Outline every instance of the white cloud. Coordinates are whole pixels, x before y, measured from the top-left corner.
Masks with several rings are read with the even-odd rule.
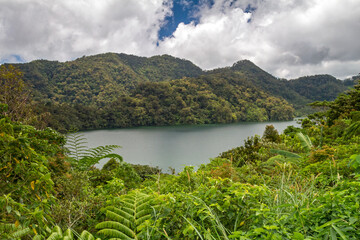
[[[27,61],[40,58],[63,60],[69,60],[80,56],[111,51],[116,52],[123,52],[142,55],[151,55],[156,47],[157,33],[166,15],[171,14],[171,4],[158,0],[139,0],[135,1],[123,0],[56,0],[2,0],[0,11],[0,51],[3,56],[15,54],[20,55]]]
[[[235,61],[242,59],[248,59],[253,61],[261,67],[279,77],[293,77],[318,73],[329,73],[342,77],[356,73],[360,67],[356,64],[360,61],[360,31],[360,1],[354,0],[346,0],[342,1],[334,0],[289,0],[237,1],[231,4],[232,1],[224,0],[216,0],[213,6],[204,5],[199,13],[200,17],[199,24],[180,25],[171,38],[164,39],[160,45],[161,51],[192,60],[197,64],[208,69],[230,65]],[[252,7],[256,7],[256,11],[252,13],[243,13],[250,2]],[[251,22],[246,21],[251,17]]]
[[[320,73],[329,73],[341,78],[360,72],[360,0],[352,0],[214,0],[212,7],[205,0],[195,13],[199,19],[198,23],[179,24],[172,37],[162,39],[157,47],[159,29],[164,22],[166,16],[171,15],[171,1],[151,0],[0,0],[0,59],[17,59],[10,56],[20,56],[27,61],[41,58],[65,61],[82,56],[106,52],[122,52],[145,56],[164,53],[191,60],[202,68],[209,69],[231,65],[240,59],[248,59],[276,76],[289,78]],[[250,3],[256,10],[251,13],[244,12]],[[190,1],[180,0],[184,3]]]

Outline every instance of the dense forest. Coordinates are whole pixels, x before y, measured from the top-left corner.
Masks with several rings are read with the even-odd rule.
[[[49,118],[37,114],[38,106],[23,82],[21,72],[10,66],[0,66],[0,81],[6,88],[0,88],[0,239],[59,239],[63,240],[88,239],[245,239],[360,239],[360,84],[333,100],[315,104],[326,111],[315,113],[301,120],[301,128],[290,126],[280,135],[272,125],[267,126],[263,135],[248,138],[243,145],[219,154],[196,170],[192,167],[186,167],[178,174],[163,174],[160,169],[144,166],[134,166],[112,151],[119,146],[113,145],[86,148],[83,144],[84,139],[78,133],[67,137],[50,128],[43,121]],[[203,76],[156,83],[142,83],[129,95],[123,96],[115,101],[128,101],[140,111],[158,111],[163,108],[172,109],[175,103],[190,105],[189,112],[192,108],[205,109],[203,115],[218,103],[222,109],[229,109],[223,115],[242,118],[240,106],[251,107],[265,118],[277,113],[277,109],[271,109],[279,104],[291,108],[285,101],[244,83],[233,75],[217,73]],[[94,164],[105,158],[111,158],[102,169],[94,168]],[[175,105],[174,116],[180,114]],[[272,101],[276,102],[267,108],[266,104]],[[177,121],[170,114],[167,119]],[[243,94],[246,98],[241,101]]]
[[[81,129],[144,126],[155,126],[168,125],[191,124],[228,123],[242,121],[292,120],[294,109],[283,99],[272,96],[240,80],[232,74],[224,75],[208,75],[197,78],[191,78],[155,83],[141,83],[128,95],[124,95],[100,109],[90,106],[85,108],[81,105],[72,106],[63,103],[61,107],[49,105],[43,110],[51,112],[49,126],[59,130],[64,130],[74,128]]]
[[[307,104],[315,101],[334,100],[338,94],[342,93],[354,84],[354,80],[340,81],[329,75],[317,75],[292,80],[278,79],[261,69],[251,62],[246,60],[237,62],[231,67],[222,68],[209,71],[204,71],[189,61],[166,55],[147,58],[123,54],[108,53],[88,57],[84,57],[64,63],[53,61],[39,60],[28,63],[15,65],[16,69],[23,73],[24,84],[28,89],[33,105],[37,106],[34,110],[38,115],[47,116],[43,123],[57,131],[66,132],[72,129],[84,130],[89,129],[189,124],[226,123],[242,121],[288,120],[296,116],[302,116],[313,111]]]

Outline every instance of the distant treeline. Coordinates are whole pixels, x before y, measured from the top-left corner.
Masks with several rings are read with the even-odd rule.
[[[23,78],[31,93],[37,114],[47,113],[47,125],[59,131],[67,131],[73,128],[81,130],[88,129],[189,124],[226,123],[242,121],[290,120],[296,115],[302,115],[309,112],[310,108],[306,105],[314,101],[334,100],[338,95],[354,85],[354,78],[347,81],[340,81],[329,75],[310,76],[292,80],[278,79],[246,60],[237,62],[231,67],[222,68],[209,71],[204,71],[189,61],[166,55],[148,58],[122,54],[109,53],[87,57],[83,57],[73,61],[63,63],[55,61],[38,60],[28,63],[15,65],[19,70],[24,73]]]

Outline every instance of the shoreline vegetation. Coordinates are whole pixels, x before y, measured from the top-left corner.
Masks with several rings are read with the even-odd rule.
[[[36,240],[51,239],[71,240],[82,239],[227,239],[293,239],[297,240],[314,239],[360,239],[360,85],[338,96],[332,101],[317,102],[313,105],[322,110],[302,119],[300,128],[290,126],[280,135],[272,125],[267,126],[262,136],[249,137],[243,145],[219,154],[207,164],[203,164],[195,171],[193,167],[186,166],[179,174],[163,174],[158,170],[126,163],[121,156],[112,152],[120,146],[112,145],[84,148],[81,137],[69,139],[59,132],[47,127],[46,116],[37,115],[38,109],[21,80],[23,76],[17,70],[1,66],[1,80],[8,88],[1,88],[0,125],[0,239],[32,239]],[[92,167],[103,158],[111,158],[101,170]],[[261,91],[250,92],[262,97]],[[166,82],[165,88],[176,86]],[[65,148],[66,141],[71,143],[71,147]],[[237,91],[235,87],[229,87],[230,92]],[[146,92],[140,92],[145,98]]]

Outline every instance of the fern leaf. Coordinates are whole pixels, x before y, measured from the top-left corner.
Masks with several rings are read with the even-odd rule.
[[[13,238],[19,239],[32,232],[30,228],[26,228],[18,227],[10,236]]]
[[[64,240],[65,240],[65,236],[66,237],[70,240],[72,240],[74,237],[73,233],[71,229],[68,229],[64,232],[63,237],[64,235]]]
[[[135,232],[128,227],[118,222],[112,221],[107,221],[100,223],[96,225],[96,228],[103,229],[110,229],[117,230],[125,234],[130,237],[135,237]]]
[[[126,226],[130,226],[133,224],[134,220],[134,215],[124,211],[121,209],[113,207],[111,212],[109,209],[106,213],[106,216],[110,219],[115,220],[122,223],[128,225]]]
[[[82,240],[95,240],[95,237],[89,232],[85,230],[81,233],[80,238]]]
[[[7,224],[1,223],[0,226],[0,230],[4,232],[9,232],[15,230],[16,228],[15,224]]]
[[[152,210],[150,203],[152,200],[148,195],[137,191],[135,191],[115,200],[114,203],[118,206],[110,206],[106,208],[106,216],[109,220],[98,224],[96,227],[97,229],[101,229],[98,233],[110,238],[133,239],[137,239],[137,235],[142,229],[142,225],[146,220],[151,218]]]
[[[86,144],[87,144],[86,139],[84,136],[78,133],[74,133],[67,136],[67,141],[66,146],[69,151],[70,151],[69,156],[74,158],[77,161],[83,157],[86,153],[87,149]]]
[[[63,236],[56,232],[52,233],[46,240],[57,240]]]
[[[98,234],[105,236],[105,237],[116,238],[128,240],[132,240],[136,238],[134,237],[132,238],[125,234],[120,231],[112,229],[103,229],[98,232]]]
[[[135,202],[134,199],[124,199],[120,204],[122,205],[121,208],[123,210],[130,214],[133,214],[134,212],[134,211],[133,207]]]
[[[147,204],[146,209],[140,210],[136,212],[135,218],[137,219],[141,218],[146,215],[150,215],[152,213],[152,209],[148,207],[150,206],[148,205]]]
[[[151,215],[149,214],[145,215],[142,215],[144,216],[137,218],[135,222],[136,226],[138,226],[142,224],[147,220],[151,218]]]
[[[89,149],[88,154],[88,156],[96,158],[101,157],[102,157],[111,153],[114,149],[119,148],[121,147],[117,145],[104,145],[106,146],[101,146],[94,148]]]
[[[32,240],[43,240],[43,236],[39,235],[35,235],[37,236],[34,236]]]

